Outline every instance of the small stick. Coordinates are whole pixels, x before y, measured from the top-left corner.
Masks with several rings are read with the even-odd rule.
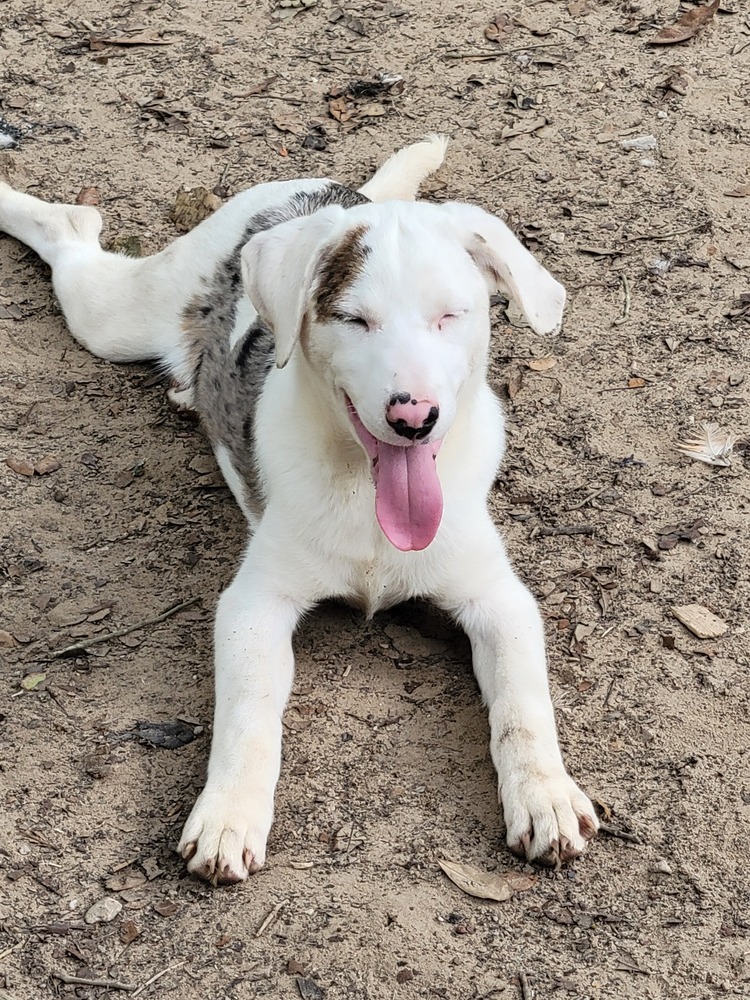
[[[626,242],[632,242],[642,240],[663,240],[678,236],[700,231],[705,227],[697,226],[665,233],[657,234],[649,234],[637,235],[626,237]]]
[[[600,489],[592,493],[576,504],[565,509],[566,513],[577,510],[587,505],[590,501],[599,497],[611,487],[605,486]]]
[[[28,937],[14,945],[7,948],[0,954],[0,960],[4,959],[13,952],[16,951],[21,950],[28,941],[29,939]]]
[[[256,938],[260,937],[268,928],[271,924],[278,916],[281,910],[289,901],[285,899],[276,904],[268,913],[255,933]]]
[[[173,971],[175,971],[185,964],[185,962],[180,962],[172,966],[168,967],[153,976],[145,983],[140,987],[137,988],[133,994],[134,998],[140,995],[149,986],[165,975]]]
[[[537,535],[544,537],[553,536],[570,536],[579,534],[594,535],[594,529],[592,525],[580,524],[582,525],[542,527],[538,529]]]
[[[624,273],[621,277],[624,293],[624,298],[623,315],[619,318],[613,321],[613,325],[618,326],[623,324],[628,321],[630,312],[631,302],[631,297],[630,284],[628,278]]]
[[[199,602],[200,598],[196,597],[169,607],[162,614],[136,623],[130,626],[74,644],[51,653],[50,658],[54,659],[86,652],[89,647],[98,644],[129,634],[141,628],[160,623],[177,613]]]
[[[625,831],[619,830],[606,824],[600,823],[599,828],[600,832],[608,836],[622,840],[626,842],[638,844],[642,842],[638,836],[634,834]]]
[[[71,976],[61,972],[54,972],[51,974],[65,984],[82,985],[120,990],[128,992],[133,992],[138,988],[134,985],[114,980],[106,979],[92,979],[75,976]]]
[[[521,992],[522,1000],[533,1000],[534,997],[534,993],[527,976],[524,972],[519,972],[518,975]]]

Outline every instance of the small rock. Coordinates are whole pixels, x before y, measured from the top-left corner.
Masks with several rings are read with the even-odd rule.
[[[668,862],[664,859],[657,859],[651,870],[655,873],[667,875],[672,875],[673,871]]]
[[[397,983],[402,984],[408,983],[414,979],[414,972],[408,968],[404,968],[399,971],[396,975],[396,979]]]
[[[643,135],[622,140],[620,144],[622,148],[631,151],[645,152],[657,149],[657,139],[652,135]]]
[[[104,897],[92,905],[85,913],[84,919],[87,924],[108,923],[117,917],[123,909],[122,903],[118,900],[112,897]]]

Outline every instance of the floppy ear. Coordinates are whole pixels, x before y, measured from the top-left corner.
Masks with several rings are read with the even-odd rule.
[[[241,250],[241,264],[244,287],[252,303],[260,315],[270,326],[274,335],[277,367],[282,368],[286,365],[299,338],[307,319],[311,290],[323,248],[342,225],[345,213],[341,206],[335,205],[320,210],[309,216],[294,219],[257,234]]]
[[[467,245],[468,253],[484,273],[492,292],[503,291],[520,308],[533,330],[539,334],[557,334],[561,326],[566,296],[564,287],[543,268],[500,219],[475,206],[459,203],[449,203],[442,206],[470,235]]]

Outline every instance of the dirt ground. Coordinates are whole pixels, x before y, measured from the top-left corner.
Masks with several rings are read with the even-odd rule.
[[[161,380],[145,367],[115,367],[92,358],[67,336],[42,263],[16,241],[0,237],[0,997],[363,998],[706,998],[750,995],[750,793],[748,695],[748,351],[750,274],[747,106],[750,98],[750,25],[741,0],[726,4],[695,38],[676,46],[647,45],[677,14],[677,0],[484,4],[425,0],[320,0],[306,9],[222,0],[69,4],[7,0],[0,7],[0,114],[23,135],[1,158],[3,175],[41,197],[71,201],[86,186],[97,187],[109,241],[136,236],[150,253],[177,235],[169,213],[180,185],[202,185],[225,197],[256,181],[313,175],[360,183],[389,152],[434,130],[452,137],[448,163],[427,186],[427,197],[469,200],[501,213],[571,293],[564,334],[550,342],[512,325],[497,305],[492,372],[509,417],[509,452],[491,501],[519,571],[540,600],[547,624],[552,685],[567,766],[600,806],[607,829],[584,858],[501,904],[468,897],[443,876],[437,858],[469,863],[485,871],[524,870],[505,848],[487,734],[466,641],[425,607],[405,607],[367,622],[345,607],[322,607],[296,640],[298,674],[286,721],[285,755],[267,867],[244,886],[216,890],[187,876],[173,848],[205,773],[212,707],[211,620],[216,597],[232,576],[245,531],[198,427],[168,410]],[[730,468],[689,461],[674,446],[706,420],[738,435]],[[719,638],[699,639],[673,617],[673,605],[705,605],[728,625]],[[178,721],[192,741],[176,750],[134,738],[136,724]],[[146,621],[192,598],[197,602],[163,620],[55,660],[52,651]],[[354,99],[341,93],[351,80],[403,77]],[[105,898],[116,901],[108,922],[85,923],[88,907]],[[489,40],[484,28],[503,12],[514,29]],[[623,140],[653,136],[656,148],[628,151]],[[120,983],[110,987],[65,982],[71,977]]]

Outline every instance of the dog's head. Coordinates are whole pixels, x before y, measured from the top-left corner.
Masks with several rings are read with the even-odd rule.
[[[500,220],[470,205],[388,202],[345,210],[335,205],[260,233],[242,250],[243,277],[250,300],[275,333],[277,366],[284,367],[297,347],[340,404],[339,420],[360,442],[372,463],[378,521],[389,540],[400,550],[424,549],[436,535],[442,512],[442,495],[434,460],[455,418],[463,394],[485,374],[490,332],[488,295],[501,290],[517,304],[537,334],[555,334],[560,328],[565,300],[564,288],[537,262]]]

